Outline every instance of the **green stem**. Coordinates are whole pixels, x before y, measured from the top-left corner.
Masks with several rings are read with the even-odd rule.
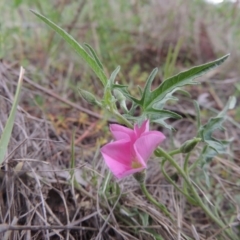
[[[183,177],[186,182],[199,206],[202,208],[206,215],[214,221],[217,225],[223,229],[225,229],[226,225],[212,213],[210,209],[205,205],[198,193],[194,187],[191,181],[184,171],[175,161],[171,156],[162,149],[160,147],[157,149],[159,154],[160,152],[161,154],[161,156],[166,159],[175,167],[179,174]],[[232,233],[228,230],[229,231],[225,231],[228,235],[230,238],[234,237]]]
[[[169,152],[168,154],[171,156],[181,153],[180,149],[176,149],[174,150]],[[160,149],[158,147],[154,152],[154,154],[158,157],[162,157],[162,154],[161,156],[162,152],[158,150]]]
[[[180,192],[186,197],[189,202],[190,203],[194,205],[196,205],[196,201],[190,196],[189,196],[187,191],[184,191],[179,187],[177,185],[166,172],[164,166],[164,165],[167,160],[165,159],[164,158],[161,164],[161,170],[166,179]]]
[[[123,124],[132,129],[133,129],[133,126],[129,121],[116,111],[113,111],[112,113],[116,118],[119,122],[119,123]]]
[[[193,195],[198,202],[199,206],[204,210],[205,214],[209,217],[220,227],[221,227],[224,232],[232,239],[236,239],[234,235],[231,231],[232,230],[226,229],[226,226],[223,221],[222,221],[214,215],[210,209],[205,205],[195,188],[194,188],[192,184],[191,185],[191,190]]]
[[[184,179],[188,184],[189,182],[189,180],[184,171],[170,155],[171,154],[169,154],[162,149],[163,148],[158,147],[157,149],[159,156],[160,156],[168,160],[171,164],[171,165],[175,167],[178,172]]]
[[[184,163],[184,170],[188,177],[188,164],[191,152],[189,152],[186,157]]]
[[[155,200],[152,196],[148,191],[146,187],[145,183],[140,183],[140,186],[142,191],[150,202],[152,203],[162,211],[167,216],[173,221],[173,218],[170,213],[167,209],[165,205],[162,204]]]
[[[181,153],[180,147],[179,149],[175,149],[175,150],[169,152],[168,154],[171,156]]]

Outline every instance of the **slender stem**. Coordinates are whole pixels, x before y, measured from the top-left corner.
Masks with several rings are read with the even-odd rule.
[[[166,179],[180,192],[186,197],[191,204],[196,205],[196,203],[195,199],[194,199],[190,196],[189,196],[187,191],[184,191],[179,187],[177,185],[166,172],[164,166],[164,165],[167,160],[165,159],[164,158],[161,164],[161,170]]]
[[[179,149],[176,149],[168,153],[170,156],[171,156],[181,153],[180,147]]]
[[[205,205],[195,188],[194,188],[192,184],[191,185],[191,190],[193,195],[198,202],[199,206],[204,210],[205,214],[209,217],[220,227],[224,230],[225,229],[226,234],[230,237],[232,238],[230,239],[236,239],[233,233],[228,230],[230,229],[226,229],[226,226],[223,221],[222,221],[214,215],[210,209]]]
[[[184,170],[188,177],[188,164],[191,152],[189,152],[186,157],[184,163]]]
[[[173,217],[172,217],[170,212],[167,210],[166,206],[160,203],[153,198],[153,197],[148,191],[146,187],[145,183],[140,183],[140,186],[142,191],[150,202],[152,203],[162,211],[167,216],[173,221]]]
[[[171,154],[169,154],[162,149],[163,148],[158,147],[157,150],[159,155],[164,158],[168,160],[176,169],[178,172],[184,179],[188,184],[189,182],[189,180],[184,171],[170,155]]]
[[[199,158],[188,168],[188,172],[191,172],[197,165],[201,159],[201,157],[206,150],[207,149],[207,145],[205,146],[204,147],[201,153]]]
[[[161,154],[161,156],[168,160],[177,170],[182,177],[183,177],[190,189],[199,206],[202,208],[206,215],[210,217],[218,226],[224,229],[225,229],[226,226],[223,221],[222,221],[215,216],[211,211],[204,203],[196,190],[193,185],[191,181],[184,171],[175,161],[171,156],[162,149],[160,147],[157,149],[159,154],[160,152]],[[234,237],[232,233],[228,230],[227,232],[226,230],[226,234],[233,239],[234,239]]]
[[[181,153],[180,149],[176,149],[174,150],[169,152],[168,154],[171,156]],[[158,150],[160,149],[158,147],[154,152],[154,154],[158,157],[162,157],[162,152]]]
[[[116,111],[113,111],[112,114],[116,117],[119,122],[123,124],[132,129],[133,127],[133,126],[129,121]]]

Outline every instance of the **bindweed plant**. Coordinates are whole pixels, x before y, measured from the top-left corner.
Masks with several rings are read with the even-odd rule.
[[[180,119],[182,117],[175,112],[164,109],[167,101],[174,99],[179,100],[172,95],[186,85],[197,84],[196,78],[204,74],[223,63],[228,58],[228,54],[216,60],[193,68],[166,79],[158,86],[152,90],[152,83],[158,71],[157,67],[152,71],[146,81],[144,88],[138,87],[139,91],[139,97],[133,96],[129,91],[127,85],[122,85],[116,82],[116,77],[120,70],[119,66],[114,70],[110,76],[107,75],[101,62],[92,47],[87,44],[81,45],[66,32],[47,18],[37,12],[31,11],[61,36],[93,70],[100,81],[103,89],[103,96],[99,97],[83,89],[79,90],[81,97],[91,104],[97,105],[106,111],[106,116],[115,118],[118,123],[110,125],[110,130],[115,140],[102,147],[101,152],[107,166],[116,178],[121,179],[129,175],[133,175],[140,185],[142,191],[146,198],[168,217],[171,221],[175,221],[173,216],[165,206],[157,201],[147,190],[145,182],[145,173],[150,156],[154,153],[159,160],[160,165],[162,172],[165,177],[174,187],[178,191],[185,196],[189,203],[201,208],[210,219],[222,229],[229,239],[238,239],[231,227],[227,225],[225,221],[219,217],[209,203],[200,197],[199,190],[192,180],[190,174],[198,165],[203,166],[211,161],[213,157],[226,151],[226,148],[230,141],[216,139],[213,135],[216,130],[221,129],[228,110],[234,108],[236,101],[235,97],[230,97],[228,102],[225,107],[217,116],[210,118],[206,124],[202,125],[200,118],[200,112],[198,102],[194,101],[195,110],[196,110],[197,133],[195,137],[183,143],[181,147],[168,152],[158,145],[166,138],[160,131],[150,131],[150,123],[156,123],[172,131],[173,127],[165,121],[170,118]],[[165,170],[165,162],[169,162],[176,170],[183,181],[181,186],[171,179]],[[201,142],[198,147],[199,155],[195,162],[190,164],[189,159],[196,145]],[[173,158],[178,154],[184,154],[185,158],[183,167]],[[109,181],[109,177],[105,184]]]

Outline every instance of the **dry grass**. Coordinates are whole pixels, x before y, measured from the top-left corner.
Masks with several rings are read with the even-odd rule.
[[[147,186],[154,196],[168,207],[177,221],[175,226],[142,197],[137,183],[131,178],[119,183],[120,189],[118,189],[117,183],[110,181],[105,192],[103,189],[105,177],[107,171],[99,155],[90,154],[87,158],[88,151],[93,152],[92,146],[96,146],[96,142],[87,144],[82,142],[83,133],[77,131],[76,138],[80,140],[81,144],[76,140],[76,161],[74,169],[71,169],[70,158],[70,136],[66,139],[64,135],[69,134],[69,130],[64,130],[61,134],[57,134],[49,121],[32,116],[23,108],[19,107],[14,129],[9,147],[9,153],[1,171],[1,210],[0,214],[2,223],[1,228],[1,239],[153,239],[152,231],[166,239],[185,239],[184,236],[191,236],[196,239],[212,239],[215,234],[217,239],[221,235],[221,231],[209,221],[201,210],[188,204],[184,198],[176,192],[170,184],[165,181],[156,161],[150,161],[148,172]],[[238,182],[234,181],[239,177],[240,170],[238,166],[239,158],[235,155],[227,159],[218,157],[211,164],[207,171],[211,180],[210,186],[206,186],[201,169],[194,173],[194,181],[208,199],[219,210],[219,217],[229,217],[229,213],[233,218],[230,224],[233,226],[238,225],[236,211],[239,205]],[[11,66],[1,63],[1,110],[2,128],[7,117],[14,94],[17,75],[11,70]],[[194,135],[195,123],[190,117],[172,123],[177,131],[174,138],[174,145],[177,146]],[[33,100],[33,91],[39,91],[39,89],[24,89],[22,95],[22,106],[32,109],[30,102]],[[239,143],[239,128],[234,128],[231,123],[227,123],[228,135],[236,137],[232,152],[237,154]],[[175,175],[170,166],[165,169],[171,175]],[[213,107],[216,103],[214,99],[207,102]],[[91,128],[86,136],[93,138]],[[103,122],[101,121],[92,120],[96,125]],[[43,111],[35,109],[40,115]],[[171,143],[166,142],[166,148]],[[71,177],[73,172],[76,178]],[[187,114],[183,110],[181,114]],[[183,161],[180,157],[177,161]],[[83,148],[85,153],[81,154]],[[55,98],[52,94],[50,98]]]
[[[0,126],[2,131],[9,113],[16,86],[18,64],[12,61],[14,56],[20,60],[29,59],[28,74],[24,81],[24,87],[6,160],[0,172],[0,239],[117,239],[167,239],[227,239],[219,228],[212,223],[200,209],[187,203],[185,198],[178,193],[165,179],[159,168],[159,163],[154,159],[149,162],[147,184],[148,189],[160,202],[165,204],[176,220],[174,225],[143,197],[136,182],[131,177],[117,183],[113,178],[106,182],[108,172],[98,152],[100,146],[106,142],[107,134],[107,124],[98,110],[89,107],[86,103],[82,102],[74,90],[78,84],[101,94],[95,78],[90,76],[87,69],[82,68],[80,73],[75,55],[70,57],[63,43],[56,41],[51,33],[46,32],[38,24],[29,30],[33,34],[31,42],[26,38],[15,37],[15,43],[20,47],[11,51],[0,64]],[[80,39],[87,40],[86,36],[91,32],[93,44],[106,62],[110,60],[109,69],[116,63],[120,54],[119,60],[123,65],[123,75],[119,80],[137,79],[129,85],[143,84],[144,75],[153,67],[162,65],[166,59],[170,45],[174,46],[182,38],[181,46],[175,66],[174,72],[189,65],[203,62],[229,51],[233,52],[230,62],[201,80],[202,84],[188,89],[201,106],[203,121],[212,116],[214,112],[222,109],[228,97],[233,94],[240,95],[235,87],[238,81],[236,65],[239,61],[238,42],[233,39],[237,30],[237,25],[232,23],[233,17],[224,22],[218,13],[213,14],[213,10],[200,2],[195,7],[188,1],[160,1],[145,3],[133,2],[126,12],[126,19],[121,20],[120,5],[112,4],[114,22],[112,40],[107,42],[101,30],[108,18],[98,25],[94,19],[94,6],[86,5],[89,15],[77,8],[82,20],[88,17],[92,20],[91,24],[79,25],[74,21],[76,14],[71,18],[64,16],[72,25],[70,31]],[[218,133],[219,137],[235,138],[227,154],[215,158],[204,170],[199,167],[191,176],[203,198],[214,207],[219,218],[227,219],[226,226],[230,225],[239,234],[239,216],[240,196],[239,192],[240,158],[240,126],[236,120],[237,112],[233,110],[225,126],[227,131]],[[185,118],[170,122],[176,130],[174,137],[167,130],[161,129],[169,140],[164,143],[166,148],[178,147],[186,140],[194,136],[196,130],[193,104],[185,96],[179,96],[181,104],[169,104],[168,108],[176,111]],[[181,186],[181,182],[171,166],[166,166],[166,170]],[[71,162],[71,139],[74,130],[75,160]],[[135,29],[131,19],[133,15],[140,17],[139,30]],[[62,1],[62,5],[55,5],[57,12],[69,6],[67,1]],[[122,36],[131,36],[122,42],[121,47],[117,47]],[[203,171],[208,173],[208,185]],[[237,11],[234,16],[236,22],[239,17]],[[110,51],[108,56],[104,51],[104,47]],[[176,161],[183,162],[181,155]],[[20,14],[26,7],[18,10]],[[88,79],[79,83],[79,79]],[[201,6],[203,11],[197,11]],[[195,161],[196,155],[190,161]],[[122,34],[118,39],[117,33]]]

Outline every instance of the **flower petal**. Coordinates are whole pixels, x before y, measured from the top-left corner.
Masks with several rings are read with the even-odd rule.
[[[123,173],[132,169],[132,160],[133,152],[134,152],[130,141],[124,140],[120,140],[118,141],[107,144],[103,147],[101,148],[101,152],[106,163],[109,168],[117,178],[123,174]]]
[[[151,155],[156,148],[166,137],[160,132],[156,131],[149,131],[149,120],[145,120],[140,127],[136,123],[134,126],[134,130],[125,127],[117,124],[110,125],[110,129],[114,137],[117,141],[107,144],[101,148],[101,152],[106,163],[109,168],[115,176],[119,179],[137,172],[143,171],[146,167],[146,164]]]
[[[134,127],[134,131],[136,135],[136,138],[140,137],[143,133],[149,132],[149,120],[145,120],[139,128],[138,124],[135,124]]]
[[[128,140],[126,139],[133,139],[134,137],[134,132],[133,130],[123,126],[116,124],[111,124],[110,126],[110,130],[112,133],[112,134],[116,140],[124,139]]]
[[[146,163],[149,159],[153,152],[157,147],[165,138],[165,137],[161,132],[157,131],[151,131],[141,135],[141,137],[137,139],[134,145],[134,148],[137,156],[140,162],[143,164],[142,162],[144,162]]]

